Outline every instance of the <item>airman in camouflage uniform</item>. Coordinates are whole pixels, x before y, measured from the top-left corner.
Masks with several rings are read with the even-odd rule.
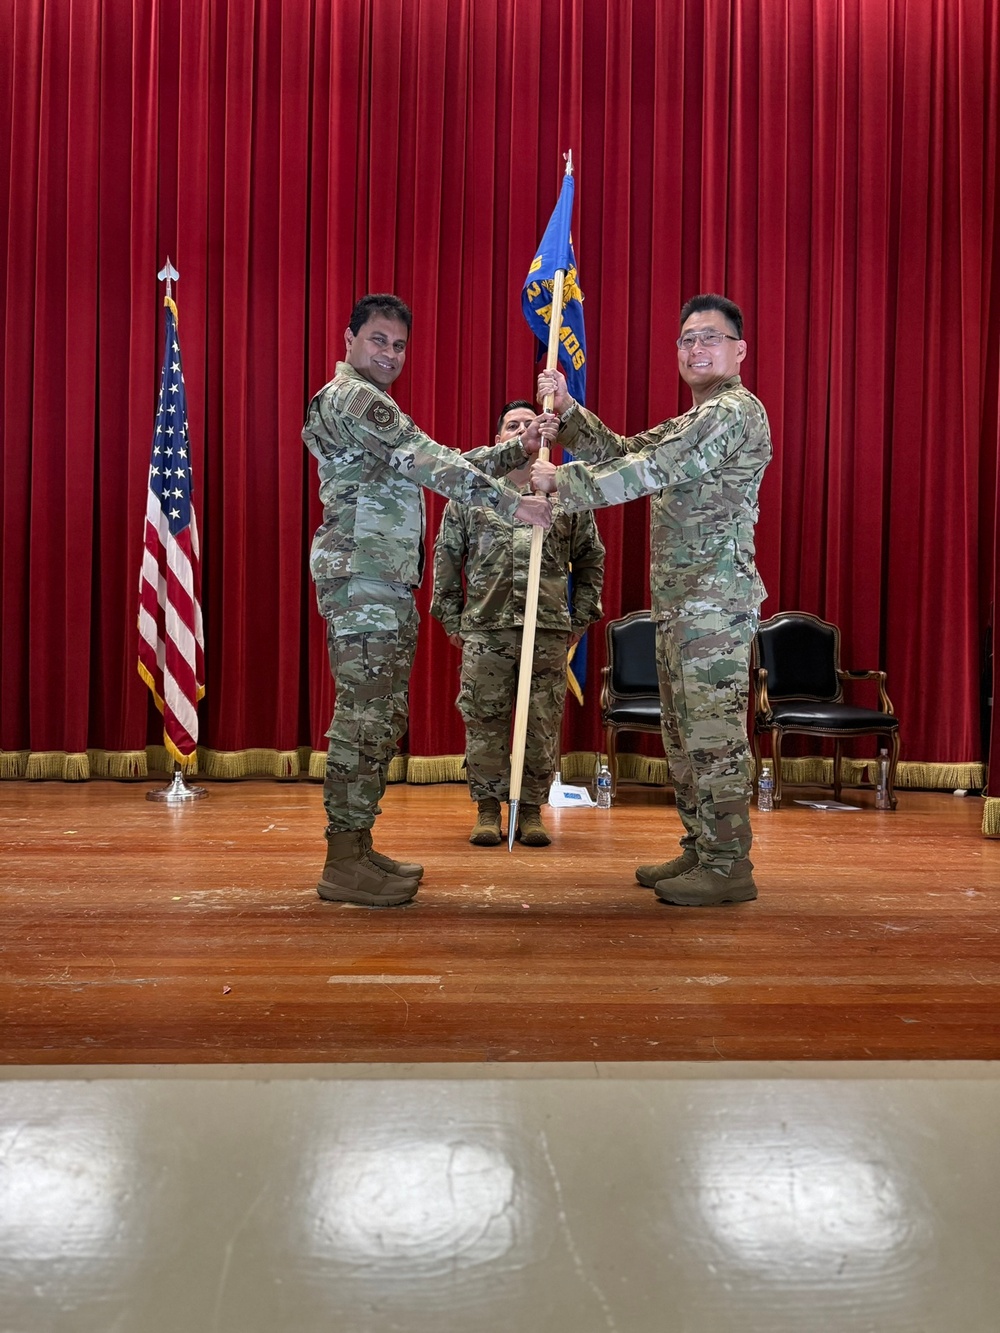
[[[516,698],[532,528],[453,501],[445,509],[435,545],[432,611],[463,655],[458,705],[466,727],[466,757],[470,795],[478,804],[478,816],[469,842],[493,847],[501,843],[501,803],[509,798],[511,720]],[[551,527],[544,536],[521,795],[518,810],[518,835],[526,846],[547,846],[551,840],[540,817],[558,762],[566,687],[567,650],[601,614],[600,596],[605,553],[591,513],[566,514],[556,506]],[[531,405],[523,400],[507,404],[500,415],[494,446],[499,448],[520,435],[536,417]],[[508,484],[527,484],[527,468],[507,474]],[[572,567],[572,607],[567,588]]]
[[[693,298],[683,309],[677,357],[681,376],[693,391],[694,405],[687,413],[628,439],[616,435],[571,399],[558,372],[542,372],[538,395],[554,391],[557,417],[546,418],[541,432],[566,444],[581,460],[556,468],[536,461],[531,472],[535,489],[557,490],[561,506],[572,511],[621,503],[651,495],[650,580],[665,746],[684,832],[679,858],[638,868],[635,876],[665,901],[691,906],[755,899],[750,850],[750,761],[746,730],[750,647],[765,591],[756,570],[754,539],[760,481],[772,453],[769,425],[762,404],[743,387],[737,371],[746,354],[741,310],[725,297],[709,294]]]
[[[373,906],[398,906],[413,897],[423,871],[420,865],[397,862],[372,850],[371,830],[385,786],[387,767],[408,721],[407,688],[416,641],[418,618],[412,590],[420,581],[423,565],[424,507],[422,485],[509,519],[515,516],[547,526],[551,510],[544,498],[524,496],[492,478],[527,460],[521,440],[501,449],[483,448],[464,455],[435,443],[400,411],[386,391],[403,368],[411,322],[410,310],[396,296],[375,294],[358,301],[345,334],[346,361],[337,365],[335,377],[310,401],[303,440],[317,460],[324,517],[312,543],[310,565],[320,610],[326,619],[329,654],[336,687],[335,713],[330,728],[324,795],[329,853],[317,888],[321,897]]]

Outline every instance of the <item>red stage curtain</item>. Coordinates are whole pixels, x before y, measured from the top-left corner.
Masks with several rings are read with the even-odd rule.
[[[769,409],[778,452],[763,489],[759,546],[770,611],[801,606],[842,625],[846,665],[884,665],[903,725],[904,758],[934,762],[980,759],[980,657],[997,578],[997,309],[1000,281],[996,233],[998,18],[993,0],[683,0],[663,6],[624,0],[121,0],[9,0],[0,13],[0,111],[13,133],[0,144],[0,310],[3,332],[0,749],[135,750],[157,736],[136,667],[136,594],[162,311],[155,275],[168,252],[182,275],[177,289],[202,538],[208,674],[201,741],[214,749],[321,747],[332,704],[323,638],[305,568],[318,502],[299,434],[307,397],[331,375],[353,299],[366,289],[395,289],[413,305],[416,324],[398,399],[442,442],[467,447],[490,440],[499,404],[532,391],[534,347],[518,308],[521,283],[558,190],[562,150],[572,145],[578,167],[576,248],[586,300],[590,404],[614,427],[631,432],[686,406],[672,347],[681,300],[701,289],[725,290],[745,307],[750,348],[745,377]],[[412,753],[460,752],[456,653],[426,616],[412,686]],[[647,604],[647,505],[600,514],[608,550],[607,615]],[[596,687],[604,635],[592,634],[588,704],[567,706],[566,749],[598,746]]]

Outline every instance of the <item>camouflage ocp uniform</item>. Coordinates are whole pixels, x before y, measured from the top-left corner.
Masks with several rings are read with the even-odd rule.
[[[765,591],[755,566],[754,527],[758,516],[758,485],[772,453],[769,425],[763,405],[734,376],[718,386],[700,406],[631,438],[610,432],[593,414],[577,406],[565,419],[558,438],[581,460],[558,469],[558,499],[567,510],[590,509],[652,496],[650,546],[651,614],[657,626],[657,660],[663,719],[663,738],[685,834],[680,845],[694,849],[703,865],[725,867],[750,853],[750,762],[746,728],[750,647]]]
[[[477,801],[491,796],[503,802],[509,798],[511,718],[516,697],[532,529],[530,525],[506,520],[494,513],[450,501],[444,512],[434,551],[434,583],[431,611],[449,634],[463,635],[461,683],[457,704],[464,721],[470,795]],[[556,504],[551,528],[544,533],[521,797],[526,804],[544,805],[558,761],[565,696],[568,639],[572,632],[581,632],[602,616],[600,600],[605,553],[591,513],[567,514]],[[568,594],[568,572],[572,567],[572,606]]]
[[[520,501],[520,492],[491,479],[526,461],[519,442],[461,453],[430,440],[392,400],[346,363],[338,363],[334,377],[311,401],[302,435],[317,460],[324,517],[311,545],[310,566],[320,611],[326,619],[329,656],[336,687],[335,713],[329,729],[324,801],[331,832],[371,829],[385,785],[387,768],[408,722],[407,688],[416,642],[418,619],[412,589],[420,582],[424,563],[425,510],[422,486],[509,519]]]

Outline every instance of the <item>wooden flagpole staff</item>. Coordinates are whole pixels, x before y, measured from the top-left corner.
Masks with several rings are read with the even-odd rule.
[[[537,615],[542,551],[545,529],[536,525],[532,529],[516,702],[514,729],[510,766],[508,827],[508,850],[512,852],[515,839],[523,773]],[[555,271],[546,361],[546,370],[557,368],[562,318],[564,285],[566,270],[561,268]],[[537,456],[540,461],[549,461],[549,450],[544,440]],[[549,394],[543,400],[543,410],[551,413],[555,395]],[[572,151],[566,154],[565,176],[573,174]]]

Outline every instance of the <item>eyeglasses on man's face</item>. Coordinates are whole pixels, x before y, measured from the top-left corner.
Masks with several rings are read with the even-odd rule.
[[[697,343],[706,347],[719,347],[724,340],[742,341],[738,338],[713,329],[704,329],[684,333],[677,340],[677,347],[686,351],[693,349]]]

